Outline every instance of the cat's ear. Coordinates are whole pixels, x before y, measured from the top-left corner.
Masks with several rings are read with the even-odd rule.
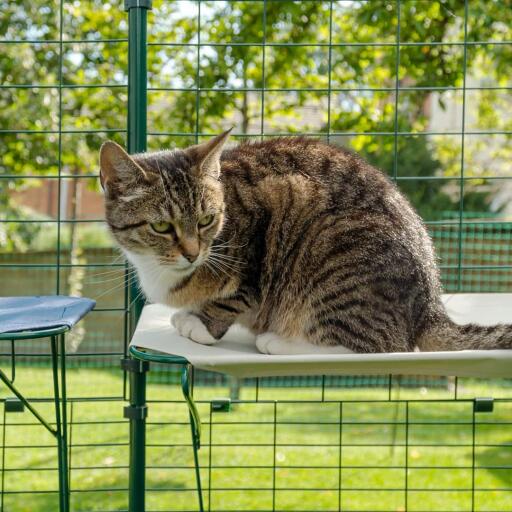
[[[187,155],[193,160],[195,169],[202,175],[209,175],[213,177],[218,178],[220,174],[220,159],[223,148],[229,137],[232,127],[230,129],[213,138],[208,141],[198,145],[192,146],[184,150]]]
[[[100,181],[105,192],[111,195],[115,195],[115,192],[141,181],[148,181],[148,177],[146,173],[121,146],[112,141],[107,141],[101,146],[100,153]]]

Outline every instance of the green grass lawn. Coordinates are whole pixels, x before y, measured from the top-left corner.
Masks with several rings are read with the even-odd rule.
[[[444,402],[454,394],[447,388],[393,390],[392,397],[401,402],[387,402],[387,388],[326,388],[324,402],[320,402],[319,388],[260,388],[259,399],[274,401],[236,404],[230,413],[210,413],[209,400],[228,395],[226,387],[198,387],[195,391],[203,421],[203,446],[200,453],[205,500],[211,511],[366,511],[371,512],[512,511],[512,401],[498,401],[492,414],[479,414],[473,431],[471,401]],[[74,398],[68,412],[72,416],[71,439],[72,511],[115,511],[127,509],[128,461],[128,424],[122,417],[122,382],[117,371],[75,369],[68,372],[69,394]],[[148,396],[151,401],[147,439],[147,509],[153,511],[197,511],[197,501],[187,408],[181,403],[164,403],[169,400],[182,400],[177,386],[149,383]],[[3,441],[3,511],[8,512],[52,512],[58,509],[55,440],[26,413],[4,415]],[[51,397],[51,378],[48,369],[21,367],[15,381],[30,397]],[[490,396],[497,398],[512,397],[512,389],[499,382],[460,381],[459,397]],[[251,386],[242,389],[242,400],[253,401],[256,392]],[[41,403],[37,406],[49,417],[53,411],[51,404]],[[112,396],[112,400],[88,401],[83,398]]]

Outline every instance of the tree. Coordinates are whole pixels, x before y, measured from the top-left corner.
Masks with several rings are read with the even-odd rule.
[[[426,137],[415,137],[400,138],[398,142],[396,165],[398,184],[401,191],[405,193],[422,218],[432,221],[443,220],[449,212],[456,212],[459,206],[460,196],[458,186],[447,187],[444,179],[423,179],[433,177],[443,178],[441,173],[442,167],[441,162],[436,158],[432,145]],[[385,141],[383,144],[368,144],[362,151],[363,156],[371,163],[391,176],[395,169],[395,163],[394,152],[387,149]],[[483,193],[472,189],[465,199],[466,206],[471,211],[479,213],[487,210],[489,206],[487,200],[488,193]],[[455,188],[455,191],[449,190]]]
[[[364,2],[248,1],[185,3],[159,0],[149,18],[149,127],[151,134],[149,148],[190,144],[196,131],[211,134],[234,122],[240,135],[281,132],[356,133],[344,139],[352,148],[385,160],[395,152],[394,136],[364,135],[369,133],[392,133],[395,128],[395,102],[398,106],[397,131],[420,132],[430,129],[427,102],[459,101],[462,92],[433,94],[429,87],[461,88],[463,77],[464,47],[438,44],[463,41],[464,3],[457,0],[423,2],[401,1],[400,56],[398,83],[404,90],[395,98],[396,37],[397,3],[388,1]],[[62,60],[61,56],[59,12],[40,0],[9,2],[0,21],[0,28],[5,40],[35,40],[39,43],[3,44],[5,57],[0,63],[0,172],[10,178],[1,180],[0,206],[15,216],[9,191],[35,185],[40,180],[60,174],[79,192],[81,183],[97,187],[97,179],[86,177],[97,173],[96,155],[100,144],[107,137],[123,142],[126,115],[127,23],[120,4],[96,0],[64,3]],[[468,41],[511,40],[512,14],[505,0],[469,3]],[[468,78],[485,74],[489,86],[508,85],[512,57],[510,45],[471,44],[466,53]],[[510,154],[508,133],[494,137],[490,152],[481,150],[490,146],[486,137],[466,137],[465,175],[484,176],[491,166],[494,173],[503,173]],[[510,131],[512,120],[503,114],[509,104],[505,93],[489,88],[480,92],[466,91],[466,98],[476,115],[467,120],[472,129]],[[460,171],[460,155],[452,137],[436,137],[423,143],[434,155],[419,174],[435,173],[456,177]],[[11,250],[23,237],[23,230],[16,228],[17,236],[9,236]],[[77,235],[69,230],[70,247]],[[440,161],[434,172],[430,163]],[[399,152],[408,150],[399,142]],[[33,236],[27,231],[25,243]]]

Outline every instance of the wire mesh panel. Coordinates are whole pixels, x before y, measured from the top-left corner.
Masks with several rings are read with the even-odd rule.
[[[126,507],[126,469],[116,470],[116,466],[126,466],[127,428],[120,416],[124,391],[124,380],[117,369],[119,359],[125,352],[129,303],[125,288],[126,264],[113,248],[104,225],[102,204],[98,186],[97,150],[107,136],[125,144],[127,80],[127,17],[118,4],[99,1],[70,2],[63,1],[18,1],[4,4],[0,16],[1,59],[0,68],[0,278],[2,295],[72,294],[94,297],[98,302],[96,310],[68,337],[69,363],[74,368],[68,375],[71,400],[68,408],[72,488],[71,503],[73,510],[121,510]],[[2,417],[1,509],[7,511],[36,510],[58,510],[58,485],[55,440],[35,423],[30,414],[9,412],[5,408]],[[25,341],[16,344],[16,383],[47,417],[52,417],[52,394],[47,343]],[[9,365],[11,348],[5,341],[1,348],[3,364]]]
[[[510,106],[512,47],[512,14],[508,1],[335,0],[155,1],[148,15],[148,103],[135,106],[147,112],[148,149],[184,147],[234,125],[234,140],[305,134],[356,150],[395,179],[428,224],[437,249],[445,289],[450,292],[512,292],[510,139],[512,132]],[[100,145],[107,137],[127,145],[128,19],[121,3],[96,0],[17,1],[6,4],[0,15],[0,280],[3,295],[68,293],[93,297],[99,305],[70,339],[69,376],[72,510],[123,510],[127,508],[128,427],[120,415],[127,383],[117,367],[129,337],[131,313],[139,298],[129,286],[135,279],[105,230],[96,156]],[[200,457],[208,510],[511,511],[511,389],[508,381],[485,382],[377,377],[268,379],[243,382],[198,372],[195,386],[207,432]],[[148,502],[150,510],[195,510],[197,506],[187,414],[173,386],[176,370],[155,367],[150,374],[151,421],[148,434]],[[2,509],[10,512],[56,510],[58,481],[52,443],[26,413],[4,413],[2,424]],[[26,342],[17,348],[17,381],[42,408],[51,407],[48,353],[38,343]],[[211,399],[229,395],[240,401],[230,413],[213,413]],[[494,396],[494,413],[474,413],[474,397]],[[10,365],[10,345],[1,346],[2,365]]]
[[[299,388],[265,388],[261,382],[245,383],[240,398],[229,412],[216,412],[220,393],[229,393],[228,389],[196,388],[204,421],[203,446],[200,453],[205,509],[219,511],[403,511],[431,511],[510,510],[512,497],[510,481],[511,455],[509,443],[512,425],[511,416],[510,383],[506,381],[489,383],[467,379],[451,380],[441,387],[423,387],[404,388],[400,378],[388,378],[386,384],[375,388],[330,386],[327,379],[315,386],[303,385]],[[150,405],[151,417],[148,428],[148,510],[197,510],[192,452],[190,448],[187,409],[179,406],[169,407],[169,393],[164,400],[160,391],[154,389]],[[478,412],[474,398],[489,394],[496,396],[493,413]]]

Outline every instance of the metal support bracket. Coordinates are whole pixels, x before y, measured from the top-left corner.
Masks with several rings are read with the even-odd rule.
[[[7,397],[4,402],[5,412],[8,413],[17,413],[24,412],[25,408],[24,403],[19,399],[15,397]]]
[[[475,398],[474,401],[474,412],[476,413],[493,412],[494,406],[494,399],[491,397],[484,397],[482,398]]]
[[[146,419],[148,414],[148,408],[146,404],[142,406],[128,406],[124,407],[124,418],[129,419],[138,419],[136,420]]]
[[[149,362],[137,359],[129,358],[123,358],[120,363],[122,370],[133,373],[144,373],[149,371]]]
[[[229,398],[218,398],[220,399],[216,399],[212,400],[211,405],[213,413],[214,412],[230,412],[231,408],[231,399]]]

